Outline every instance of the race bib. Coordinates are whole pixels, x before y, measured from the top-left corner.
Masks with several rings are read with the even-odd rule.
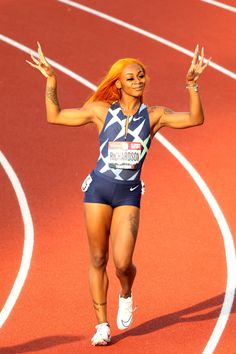
[[[127,169],[136,170],[139,163],[142,149],[142,147],[141,143],[137,142],[124,142],[119,141],[115,142],[109,142],[108,147],[108,163],[110,168],[121,169]]]

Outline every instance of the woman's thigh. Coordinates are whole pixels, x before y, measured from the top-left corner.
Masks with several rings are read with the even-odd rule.
[[[122,268],[130,265],[131,263],[139,227],[140,209],[134,206],[121,206],[114,209],[113,214],[111,226],[111,237],[113,256],[116,267]]]
[[[109,239],[110,229],[113,211],[111,207],[108,205],[97,203],[85,203],[84,205],[86,226],[90,250],[92,254],[96,253],[100,255],[108,251]]]

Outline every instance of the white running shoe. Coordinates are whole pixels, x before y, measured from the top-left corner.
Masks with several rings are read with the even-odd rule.
[[[132,293],[131,296],[127,298],[121,297],[119,294],[119,305],[117,317],[117,325],[118,329],[123,330],[128,328],[131,324],[133,320],[133,313],[136,309],[137,308],[133,309],[133,306]]]
[[[94,328],[96,328],[96,332],[94,336],[93,336],[91,340],[91,344],[94,346],[104,346],[108,344],[111,340],[110,327],[108,323],[106,322],[104,323],[99,324]]]

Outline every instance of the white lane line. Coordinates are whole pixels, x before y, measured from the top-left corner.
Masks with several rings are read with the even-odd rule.
[[[0,313],[0,328],[1,328],[9,316],[22,290],[24,284],[26,280],[30,266],[33,251],[34,239],[34,230],[31,215],[25,194],[18,178],[12,167],[6,158],[0,150],[0,162],[12,185],[18,200],[23,220],[24,226],[24,241],[23,252],[20,267],[16,278],[12,288],[8,297]]]
[[[202,354],[209,354],[213,353],[219,341],[228,320],[232,307],[235,295],[236,281],[236,257],[234,243],[232,234],[225,218],[215,198],[209,189],[209,188],[205,182],[196,170],[184,156],[165,138],[161,134],[157,133],[155,137],[170,153],[174,155],[177,160],[178,160],[191,176],[201,191],[214,215],[222,234],[225,248],[227,268],[227,279],[224,300],[218,320],[205,348]]]
[[[226,257],[227,273],[227,280],[224,300],[220,314],[209,340],[204,350],[203,354],[211,354],[216,347],[221,337],[229,317],[234,299],[236,284],[236,259],[234,243],[232,234],[223,213],[220,208],[216,200],[202,178],[186,158],[165,138],[159,133],[155,137],[160,143],[168,149],[178,160],[192,177],[206,199],[215,217],[221,231],[223,239]],[[58,69],[59,70],[63,69],[63,73],[64,73],[79,82],[90,88],[96,89],[96,86],[83,78],[82,82],[80,79],[81,77],[70,70],[49,59],[51,63],[55,63]],[[7,37],[0,35],[0,40],[3,40],[7,43],[27,53],[32,52],[31,49],[9,38],[5,40]]]
[[[56,0],[58,1],[86,12],[111,22],[135,32],[160,43],[171,48],[188,56],[192,58],[194,52],[187,49],[175,43],[164,38],[142,29],[138,27],[119,19],[99,11],[86,6],[76,2],[69,0]],[[236,73],[235,73],[212,61],[210,61],[209,66],[229,77],[236,80]]]
[[[208,3],[210,4],[224,9],[232,12],[236,13],[236,7],[231,6],[221,2],[212,0],[202,0],[200,1]]]
[[[56,62],[48,58],[47,57],[48,62],[57,69],[67,75],[84,85],[92,90],[96,90],[96,86],[87,80],[83,77],[75,73]],[[2,34],[0,34],[0,40],[14,47],[15,47],[28,54],[32,53],[33,55],[38,56],[38,53],[30,48]]]

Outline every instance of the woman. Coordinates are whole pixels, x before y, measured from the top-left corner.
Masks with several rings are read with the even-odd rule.
[[[111,341],[110,329],[107,317],[107,301],[108,279],[106,270],[110,237],[116,273],[121,285],[117,318],[117,325],[119,329],[126,329],[131,324],[133,317],[133,310],[132,287],[136,273],[136,268],[132,260],[139,226],[140,202],[143,187],[140,178],[141,168],[152,139],[159,129],[166,126],[174,128],[184,128],[196,126],[203,123],[204,117],[197,84],[198,78],[209,63],[204,63],[204,48],[199,58],[199,46],[196,47],[191,65],[186,76],[186,87],[189,93],[189,103],[190,111],[185,113],[177,113],[168,108],[157,106],[148,108],[143,102],[143,96],[146,80],[146,70],[144,65],[138,60],[131,58],[118,60],[111,68],[97,90],[80,109],[61,109],[57,97],[57,81],[55,72],[46,60],[39,43],[38,50],[39,60],[31,55],[33,62],[27,61],[32,67],[37,69],[47,78],[46,89],[46,105],[47,119],[49,123],[76,126],[94,123],[98,130],[100,142],[100,154],[95,169],[85,180],[82,186],[84,192],[85,214],[90,253],[90,263],[89,278],[91,294],[97,320],[96,332],[92,339],[92,345],[106,345]]]

